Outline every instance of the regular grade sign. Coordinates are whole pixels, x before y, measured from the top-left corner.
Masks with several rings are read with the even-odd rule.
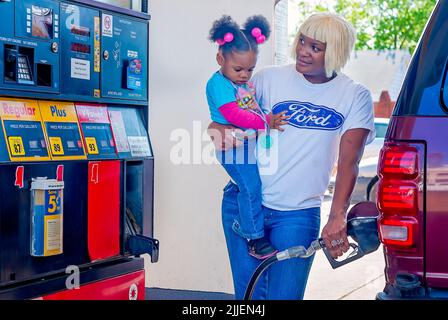
[[[42,120],[37,101],[31,100],[24,100],[5,98],[0,98],[0,116],[3,126],[3,131],[9,155],[11,161],[46,161],[50,159],[44,132],[42,126]]]

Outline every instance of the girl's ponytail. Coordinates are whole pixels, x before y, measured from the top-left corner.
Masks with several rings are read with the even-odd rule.
[[[243,29],[228,15],[224,15],[218,20],[214,21],[213,25],[209,33],[208,39],[213,42],[216,42],[224,55],[226,55],[234,51],[242,52],[253,51],[258,53],[258,45],[265,42],[268,38],[270,34],[270,28],[268,20],[260,15],[250,17],[246,22]]]
[[[224,15],[218,20],[214,22],[209,34],[209,41],[215,42],[219,44],[219,46],[223,46],[233,41],[236,35],[240,32],[240,28],[238,24],[228,15]]]
[[[248,34],[257,44],[261,44],[265,42],[269,38],[271,30],[270,29],[269,23],[265,17],[261,15],[254,15],[256,16],[249,17],[243,26],[245,30],[246,34]]]

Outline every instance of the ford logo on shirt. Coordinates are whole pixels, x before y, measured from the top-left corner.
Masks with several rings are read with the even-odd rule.
[[[276,104],[272,109],[273,113],[276,114],[286,110],[286,115],[290,117],[289,122],[290,125],[300,128],[327,130],[335,130],[340,128],[343,124],[345,119],[342,114],[328,107],[315,105],[309,102],[289,101],[285,101]]]

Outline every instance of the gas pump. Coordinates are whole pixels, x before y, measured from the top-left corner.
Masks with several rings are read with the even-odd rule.
[[[153,194],[154,156],[148,131],[148,27],[150,18],[148,14],[89,0],[68,1],[54,0],[8,0],[0,2],[0,78],[0,223],[0,299],[145,299],[145,275],[143,254],[149,254],[153,263],[158,261],[159,242],[153,236]]]

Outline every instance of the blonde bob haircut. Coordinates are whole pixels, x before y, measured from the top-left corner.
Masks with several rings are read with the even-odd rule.
[[[308,17],[300,27],[293,44],[293,58],[296,59],[296,49],[301,34],[310,38],[326,43],[325,62],[325,69],[326,75],[329,79],[333,74],[333,72],[339,72],[345,65],[349,59],[356,39],[356,33],[352,25],[342,17],[333,13],[326,12],[324,13],[317,13]]]

